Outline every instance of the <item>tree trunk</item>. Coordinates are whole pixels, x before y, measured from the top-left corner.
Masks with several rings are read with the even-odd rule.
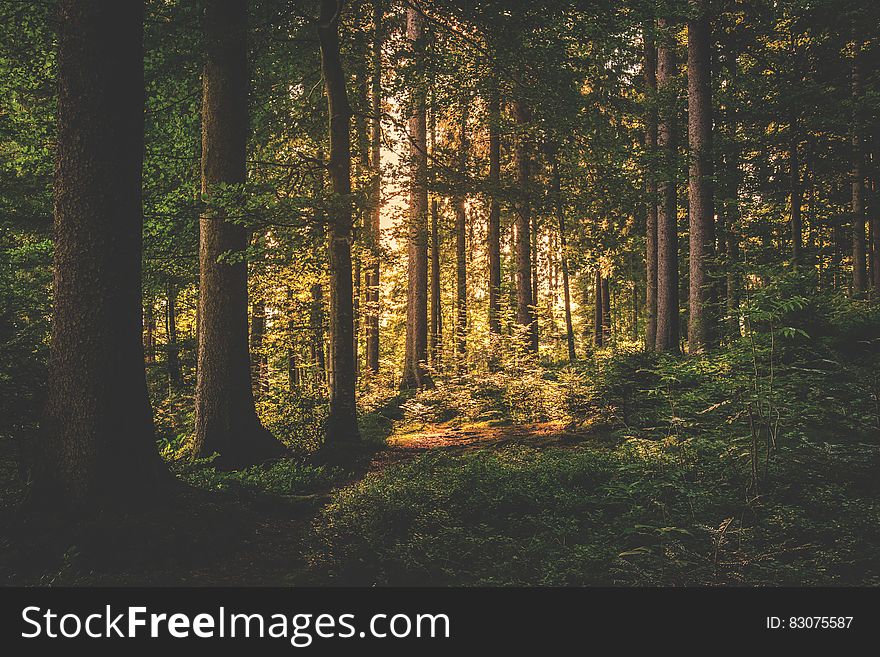
[[[516,268],[516,321],[524,334],[526,351],[538,353],[538,336],[532,285],[532,262],[530,188],[530,138],[527,132],[530,119],[530,113],[522,100],[518,98],[514,103],[513,113],[520,130],[514,151],[518,197],[516,205],[516,241],[515,246]]]
[[[604,329],[603,306],[602,281],[601,271],[597,268],[595,272],[594,283],[594,330],[593,334],[594,340],[595,347],[602,347],[604,343]]]
[[[567,350],[569,363],[574,363],[576,359],[575,343],[571,312],[571,306],[569,274],[566,246],[566,238],[565,215],[561,192],[561,178],[557,159],[554,155],[551,166],[555,206],[558,221],[559,239],[560,263],[562,274],[562,283],[563,287]]]
[[[248,243],[248,231],[244,226],[225,219],[226,209],[212,204],[212,195],[219,185],[243,185],[246,175],[245,162],[248,127],[247,105],[248,85],[246,30],[247,10],[245,0],[211,0],[205,3],[204,32],[206,55],[203,74],[202,129],[202,196],[209,206],[200,220],[200,327],[195,407],[194,455],[205,457],[218,452],[218,466],[238,468],[282,454],[282,447],[262,425],[256,414],[251,379],[248,344],[248,312],[247,265],[243,257]]]
[[[489,135],[489,177],[490,197],[487,236],[488,243],[489,293],[488,319],[490,335],[498,336],[501,332],[501,305],[500,301],[501,291],[500,202],[500,99],[497,76],[493,73],[490,92],[488,125]]]
[[[605,344],[610,344],[612,334],[611,313],[610,288],[610,280],[606,277],[601,278],[602,308],[602,331]]]
[[[675,178],[676,158],[677,153],[675,130],[676,113],[674,100],[671,96],[675,74],[674,45],[671,41],[672,37],[668,32],[666,19],[659,19],[658,24],[661,39],[658,51],[658,94],[660,98],[661,108],[658,126],[658,147],[662,159],[663,169],[659,177],[658,194],[660,198],[657,223],[658,233],[658,277],[656,350],[661,351],[679,351],[678,264],[677,205]]]
[[[144,142],[143,5],[135,2],[103,4],[61,0],[58,27],[58,111],[54,219],[54,287],[48,379],[48,395],[32,469],[32,497],[35,503],[54,510],[73,508],[91,512],[107,506],[147,500],[166,471],[156,449],[144,365],[141,277],[142,223],[142,163]]]
[[[428,239],[427,222],[428,209],[426,119],[426,99],[424,85],[417,82],[411,90],[411,114],[408,121],[410,144],[411,179],[408,215],[408,260],[407,271],[408,281],[405,361],[400,388],[407,389],[422,387],[430,383],[430,379],[424,367],[427,356]],[[420,11],[413,7],[408,7],[406,12],[407,24],[407,39],[413,48],[415,65],[420,77],[424,77],[424,19]]]
[[[329,383],[330,407],[326,427],[326,446],[350,443],[359,440],[355,391],[356,383],[356,367],[351,248],[352,231],[350,125],[351,111],[346,93],[345,78],[340,57],[338,32],[342,4],[336,0],[321,0],[318,28],[322,67],[328,104],[330,155],[328,168],[333,196],[329,219],[330,309],[330,378]]]
[[[656,344],[657,328],[657,233],[658,207],[656,165],[658,136],[656,96],[657,86],[656,70],[657,66],[657,52],[653,32],[653,23],[644,29],[644,72],[646,93],[649,97],[649,107],[646,119],[645,148],[648,161],[645,179],[647,202],[646,229],[646,330],[645,344],[647,349],[653,350]]]
[[[366,323],[367,327],[366,346],[367,369],[375,374],[379,372],[379,349],[380,287],[381,205],[381,185],[382,181],[381,158],[381,114],[382,110],[381,75],[381,51],[383,39],[382,33],[383,13],[382,0],[373,0],[373,19],[374,29],[372,51],[371,108],[372,118],[371,151],[372,186],[370,207],[372,220],[370,233],[371,263],[366,279],[368,305]]]
[[[467,354],[467,267],[466,241],[467,221],[464,190],[460,188],[454,200],[455,212],[456,255],[456,307],[455,340],[456,361],[459,368],[465,367]],[[460,130],[458,167],[461,185],[464,185],[466,174],[468,144],[467,137],[467,128],[468,112],[466,99],[462,113]]]
[[[265,391],[266,382],[265,378],[266,372],[266,362],[263,352],[263,341],[265,330],[265,322],[266,318],[265,305],[262,299],[257,299],[251,305],[250,340],[251,371],[252,383],[255,398],[259,399]]]
[[[156,330],[156,323],[154,302],[152,298],[145,299],[144,308],[145,336],[144,337],[145,362],[148,364],[154,364],[156,359],[155,355],[156,349],[156,340],[155,336]]]
[[[688,21],[688,124],[690,156],[689,161],[689,296],[688,349],[689,353],[702,353],[712,345],[714,334],[712,279],[708,271],[714,250],[714,205],[712,183],[712,107],[711,84],[710,34],[707,0],[690,0],[696,16]]]
[[[867,291],[866,268],[865,221],[864,185],[864,160],[861,123],[861,113],[858,106],[862,99],[861,44],[860,37],[856,34],[853,44],[852,81],[852,98],[854,106],[852,124],[852,188],[851,201],[852,223],[852,255],[853,261],[852,290],[854,296],[862,294]]]
[[[179,390],[182,386],[182,377],[179,356],[179,347],[176,322],[176,310],[177,290],[172,284],[168,284],[167,288],[166,323],[167,345],[167,370],[169,383],[169,387],[174,391]]]
[[[870,214],[871,228],[872,260],[873,286],[873,294],[875,299],[880,298],[880,190],[878,190],[878,175],[877,146],[875,142],[874,168],[872,172],[871,195],[871,210]]]
[[[792,262],[797,265],[802,264],[803,225],[802,216],[802,187],[800,177],[797,128],[795,116],[791,120],[791,132],[789,148],[790,190],[791,216]]]

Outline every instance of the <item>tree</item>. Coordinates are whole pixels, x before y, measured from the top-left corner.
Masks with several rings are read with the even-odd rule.
[[[412,47],[417,78],[410,90],[410,115],[408,120],[411,172],[407,234],[408,254],[407,277],[408,283],[407,296],[406,340],[405,359],[401,387],[405,389],[422,387],[431,381],[424,367],[427,356],[427,288],[428,280],[427,231],[428,200],[427,179],[426,96],[423,78],[424,70],[424,18],[419,10],[409,6],[406,13],[407,27],[407,39]]]
[[[247,7],[245,0],[208,0],[205,5],[203,28],[206,58],[203,73],[201,190],[206,209],[200,220],[200,257],[198,369],[195,396],[195,430],[192,452],[202,458],[217,452],[219,466],[236,468],[280,455],[284,449],[262,425],[256,414],[251,378],[248,338],[247,264],[244,255],[248,242],[248,229],[230,212],[224,192],[232,186],[242,186],[246,177],[245,157],[248,134],[247,90],[248,84],[246,25]]]
[[[712,316],[712,283],[708,270],[714,249],[714,207],[712,183],[712,107],[710,61],[710,26],[706,0],[691,0],[691,8],[694,15],[688,22],[688,126],[690,157],[689,162],[689,228],[690,236],[688,349],[690,353],[699,353],[711,346],[714,323]]]
[[[489,164],[488,179],[490,199],[487,232],[489,302],[488,303],[488,321],[490,334],[496,336],[501,334],[501,287],[500,204],[499,200],[500,188],[500,135],[501,105],[497,74],[494,70],[490,83],[491,87],[488,100]]]
[[[346,92],[345,79],[340,56],[338,28],[343,2],[339,0],[321,0],[318,34],[320,43],[322,68],[328,105],[330,154],[328,167],[333,196],[329,220],[330,302],[330,407],[326,430],[326,445],[336,445],[354,442],[360,438],[357,422],[355,390],[356,372],[351,246],[352,217],[351,196],[350,108]]]
[[[862,97],[862,44],[857,28],[854,28],[854,36],[852,44],[852,58],[851,79],[853,110],[851,133],[852,150],[851,155],[852,166],[851,197],[852,229],[852,259],[853,263],[852,284],[853,295],[863,294],[867,289],[866,264],[865,216],[864,187],[864,160],[860,105]]]
[[[658,127],[658,148],[661,154],[662,162],[658,188],[659,203],[657,223],[658,263],[657,324],[656,349],[660,351],[678,351],[679,347],[677,198],[675,178],[677,147],[675,126],[676,118],[674,91],[675,69],[674,42],[666,19],[658,19],[659,34],[657,87],[661,105]]]
[[[566,331],[566,343],[569,363],[575,363],[576,357],[574,334],[572,319],[568,260],[566,249],[567,245],[566,238],[565,213],[563,205],[561,186],[561,176],[555,150],[551,153],[551,169],[554,199],[554,205],[558,223],[560,262],[562,277],[564,301],[564,315]]]
[[[366,276],[367,296],[368,305],[366,323],[367,327],[366,348],[367,369],[375,374],[379,372],[380,343],[379,338],[380,296],[381,198],[382,178],[381,155],[381,142],[382,92],[381,83],[382,71],[383,9],[382,0],[373,0],[373,30],[371,96],[372,129],[371,134],[371,161],[373,181],[371,193],[371,227],[370,234],[372,254],[372,262]]]
[[[32,476],[34,501],[54,509],[69,508],[91,511],[113,504],[125,505],[146,499],[167,471],[157,453],[144,369],[141,281],[142,223],[142,167],[144,147],[143,5],[136,2],[110,4],[61,0],[58,27],[58,124],[54,195],[54,302],[52,314],[48,394]]]
[[[464,189],[460,188],[457,192],[453,201],[455,213],[456,259],[456,309],[455,334],[455,346],[456,358],[458,367],[463,367],[467,356],[467,264],[466,243],[467,219]],[[458,174],[461,179],[459,184],[463,185],[467,170],[468,141],[467,137],[468,105],[469,99],[465,99],[463,104],[458,147]]]
[[[653,20],[643,31],[644,50],[643,73],[645,80],[645,89],[648,99],[645,134],[645,149],[648,161],[645,176],[645,182],[647,201],[646,224],[646,311],[647,315],[645,344],[647,349],[654,349],[657,335],[657,223],[658,217],[657,194],[657,182],[655,170],[656,150],[658,137],[656,100],[657,82],[656,72],[657,64],[657,51],[654,36]]]
[[[513,114],[519,130],[514,151],[517,191],[515,226],[516,290],[516,321],[524,333],[526,350],[533,353],[538,352],[538,329],[533,296],[532,271],[532,247],[531,234],[532,228],[530,195],[531,177],[531,152],[530,137],[528,133],[531,116],[525,100],[519,96],[513,103]]]

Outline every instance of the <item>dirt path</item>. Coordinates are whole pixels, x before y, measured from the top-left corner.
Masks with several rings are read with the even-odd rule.
[[[85,528],[14,522],[17,540],[0,541],[0,573],[0,579],[14,584],[99,585],[284,586],[323,583],[315,580],[307,561],[314,523],[335,492],[387,467],[406,462],[434,449],[452,453],[522,444],[537,447],[571,447],[584,440],[596,438],[596,432],[573,432],[560,423],[494,426],[479,424],[459,426],[448,423],[421,425],[397,424],[387,440],[387,446],[363,458],[327,488],[305,496],[250,495],[243,498],[227,492],[186,487],[178,494],[143,513],[129,514]]]

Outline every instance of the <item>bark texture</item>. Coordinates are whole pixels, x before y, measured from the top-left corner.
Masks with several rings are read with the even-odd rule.
[[[357,422],[355,390],[356,384],[356,364],[351,247],[352,230],[350,125],[351,113],[346,91],[346,81],[340,56],[338,31],[342,5],[338,0],[322,0],[318,28],[323,73],[328,105],[330,154],[328,170],[333,196],[328,224],[330,279],[330,355],[329,382],[330,406],[326,429],[326,446],[356,442],[360,438]]]
[[[56,510],[74,508],[89,511],[146,498],[166,472],[154,442],[153,424],[144,371],[143,324],[141,291],[143,118],[144,104],[142,4],[61,0],[58,27],[58,111],[54,219],[54,287],[51,342],[48,370],[48,395],[32,471],[34,501]]]
[[[407,272],[408,280],[405,360],[401,385],[403,389],[419,388],[431,382],[424,366],[427,356],[428,240],[427,222],[428,210],[426,116],[426,100],[425,85],[418,80],[411,90],[411,113],[408,122],[411,170],[410,193],[408,212],[408,259]],[[422,74],[424,70],[424,18],[419,10],[409,6],[406,13],[407,25],[407,38],[413,49],[417,70]]]
[[[366,361],[367,369],[375,374],[379,372],[380,341],[379,332],[380,298],[381,192],[382,175],[381,162],[381,129],[382,95],[381,87],[383,28],[383,7],[382,0],[373,0],[373,27],[371,97],[372,128],[371,135],[371,155],[372,183],[370,211],[371,215],[370,246],[372,259],[365,278],[367,291],[366,342]]]
[[[688,115],[689,159],[689,287],[688,352],[701,354],[712,345],[714,332],[712,280],[709,270],[714,253],[714,203],[712,183],[712,112],[709,20],[706,0],[690,0],[695,17],[688,22]]]
[[[248,88],[246,26],[247,9],[245,0],[210,0],[205,4],[204,23],[205,62],[203,71],[201,193],[208,206],[200,221],[200,265],[198,366],[195,399],[195,429],[193,449],[196,456],[205,457],[217,452],[219,466],[227,468],[241,467],[277,456],[283,451],[281,446],[261,424],[256,414],[252,388],[248,339],[248,309],[247,266],[244,256],[248,241],[248,230],[233,220],[214,198],[220,186],[245,183],[245,162],[248,133],[247,97]]]
[[[662,162],[662,169],[659,175],[658,193],[660,201],[657,220],[658,244],[657,334],[655,346],[658,351],[677,351],[679,347],[678,243],[677,226],[677,202],[675,176],[677,150],[675,132],[676,104],[671,91],[675,75],[674,45],[668,32],[666,19],[659,19],[660,41],[658,49],[658,76],[657,83],[660,106],[658,129],[658,148]]]
[[[528,128],[531,117],[528,109],[522,99],[518,99],[514,104],[514,118],[521,132],[517,137],[514,153],[518,199],[516,205],[515,259],[516,263],[516,321],[524,333],[526,350],[533,353],[538,352],[538,331],[533,294],[532,265],[530,181],[531,171],[531,152]]]
[[[648,160],[645,180],[647,199],[646,228],[646,328],[645,341],[647,349],[654,349],[656,341],[657,327],[657,221],[658,215],[657,180],[655,168],[658,135],[656,102],[657,80],[656,76],[657,60],[657,52],[653,32],[653,23],[644,29],[644,75],[646,92],[650,98],[648,114],[646,118],[645,149]]]

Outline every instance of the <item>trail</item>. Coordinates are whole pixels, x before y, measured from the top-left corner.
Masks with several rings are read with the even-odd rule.
[[[540,448],[568,448],[597,437],[597,432],[572,431],[559,422],[493,426],[483,423],[459,426],[451,423],[404,424],[396,423],[382,448],[363,454],[325,487],[308,495],[286,496],[230,490],[206,490],[186,485],[172,497],[159,499],[149,510],[106,518],[86,526],[23,519],[7,509],[0,523],[0,531],[11,538],[0,541],[0,580],[9,584],[102,585],[276,586],[323,584],[310,570],[307,557],[315,522],[336,493],[394,465],[408,462],[427,452],[438,451],[455,454],[519,444]],[[4,480],[16,481],[11,467],[4,469]]]

